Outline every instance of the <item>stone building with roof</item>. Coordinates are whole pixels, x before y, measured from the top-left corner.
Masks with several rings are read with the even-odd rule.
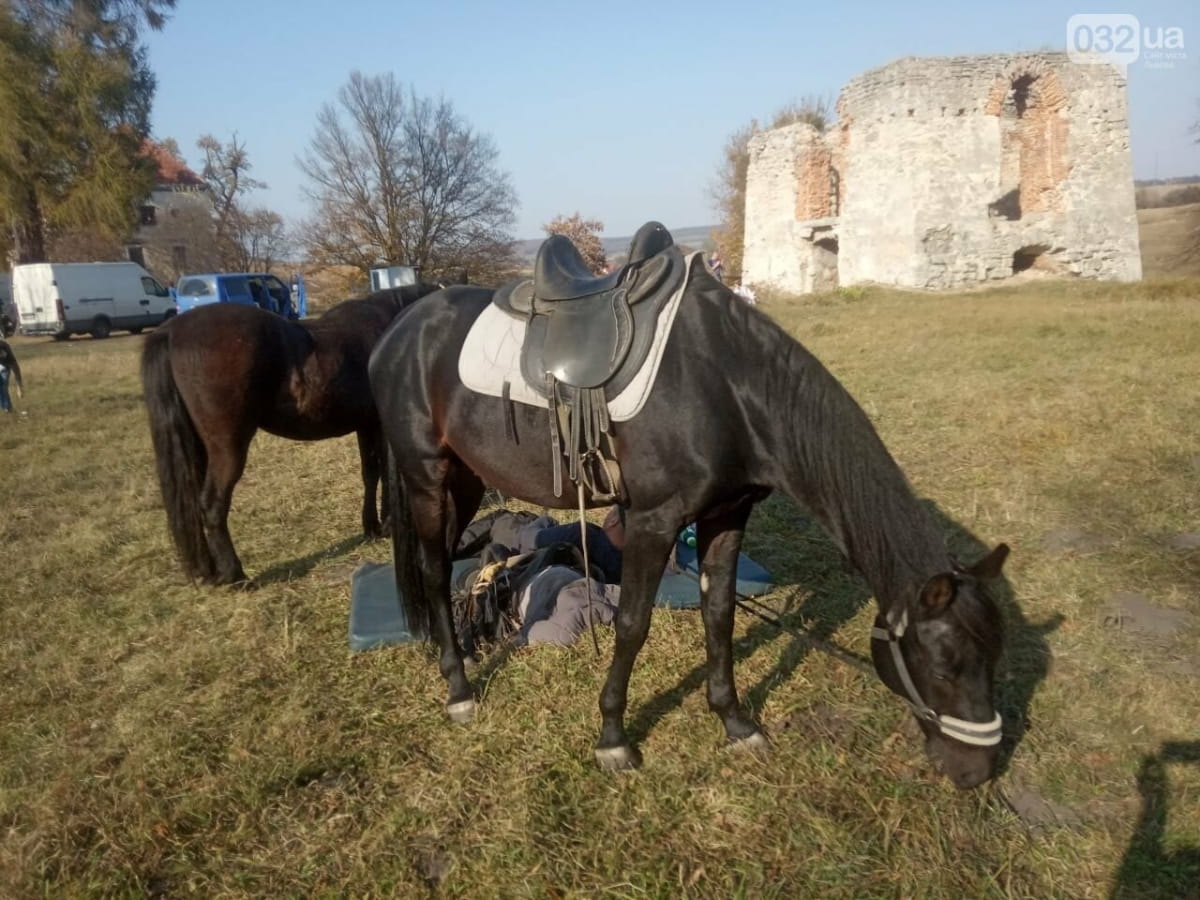
[[[137,227],[126,247],[127,258],[139,263],[166,282],[173,283],[181,274],[210,269],[215,263],[215,242],[212,193],[206,182],[182,161],[161,145],[148,140],[143,151],[157,164],[156,182],[151,195],[139,206]]]

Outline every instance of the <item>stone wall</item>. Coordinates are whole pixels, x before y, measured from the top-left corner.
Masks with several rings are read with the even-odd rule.
[[[154,209],[153,221],[140,224],[127,247],[128,258],[141,261],[151,272],[166,283],[173,284],[182,274],[212,271],[220,268],[221,260],[216,246],[211,192],[188,186],[157,186],[144,206]]]
[[[1071,64],[1063,53],[925,59],[907,58],[853,78],[838,98],[838,127],[822,136],[806,126],[789,126],[753,138],[747,187],[745,279],[800,292],[814,289],[814,240],[835,249],[838,284],[873,282],[920,288],[951,288],[1006,277],[1031,266],[1094,278],[1136,280],[1141,276],[1123,76],[1112,66]],[[824,226],[826,232],[813,234],[813,222]]]
[[[805,173],[814,158],[824,152],[824,141],[820,132],[807,123],[796,123],[756,135],[751,139],[748,149],[750,159],[747,177],[747,198],[745,236],[743,252],[743,273],[755,273],[753,280],[789,286],[791,290],[805,290],[811,279],[812,260],[809,245],[801,237],[800,217],[819,205],[820,188],[812,184]]]

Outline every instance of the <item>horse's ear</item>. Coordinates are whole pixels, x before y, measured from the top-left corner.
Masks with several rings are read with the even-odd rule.
[[[926,616],[938,616],[952,603],[955,597],[957,588],[957,581],[952,573],[941,573],[929,579],[921,590],[919,598],[919,609]]]
[[[968,569],[968,574],[980,579],[993,579],[999,577],[1004,563],[1009,555],[1010,549],[1007,544],[1001,543],[986,556]]]

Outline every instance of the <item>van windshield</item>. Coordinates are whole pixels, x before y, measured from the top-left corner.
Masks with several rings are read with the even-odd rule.
[[[178,294],[186,296],[210,296],[216,294],[215,279],[205,278],[188,278],[181,282],[177,289]]]

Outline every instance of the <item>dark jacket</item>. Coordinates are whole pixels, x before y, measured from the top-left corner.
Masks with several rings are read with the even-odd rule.
[[[4,366],[11,370],[15,378],[17,386],[23,391],[23,384],[22,377],[19,365],[10,345],[4,340],[0,339],[0,366]]]

